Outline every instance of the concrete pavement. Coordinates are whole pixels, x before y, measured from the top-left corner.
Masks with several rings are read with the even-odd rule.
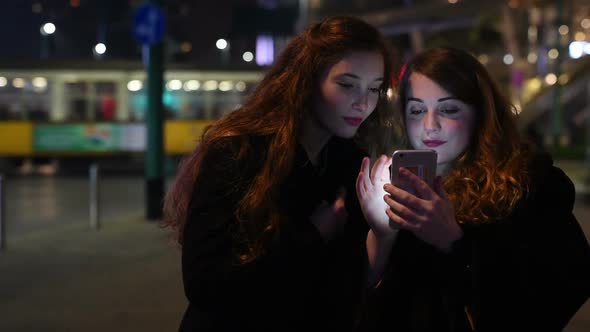
[[[8,242],[8,250],[0,254],[0,331],[13,332],[70,331],[105,332],[142,331],[149,332],[176,331],[186,303],[182,292],[179,250],[171,243],[168,232],[161,229],[155,224],[144,221],[139,215],[105,221],[100,231],[91,230],[84,224],[72,224],[37,232],[32,232]]]

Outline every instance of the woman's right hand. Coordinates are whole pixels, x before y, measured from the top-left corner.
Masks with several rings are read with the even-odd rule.
[[[389,194],[382,188],[386,183],[390,183],[390,171],[391,159],[383,154],[375,163],[370,171],[370,159],[365,157],[362,162],[360,171],[357,178],[356,185],[356,189],[361,208],[365,217],[375,236],[379,238],[383,238],[390,237],[396,234],[398,230],[390,226],[389,217],[386,212],[390,207],[384,201],[384,196]]]
[[[339,192],[336,199],[331,205],[328,202],[324,201],[316,208],[310,217],[311,222],[318,230],[324,241],[327,242],[331,240],[335,233],[336,233],[344,227],[348,217],[345,206],[346,191],[344,188],[340,188]]]

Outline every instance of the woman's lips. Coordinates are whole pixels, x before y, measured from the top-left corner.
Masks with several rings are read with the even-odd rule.
[[[436,147],[446,143],[446,141],[438,140],[423,140],[424,145],[428,146],[429,147]]]
[[[358,117],[343,117],[344,121],[350,125],[354,126],[358,126],[362,123],[363,119]]]

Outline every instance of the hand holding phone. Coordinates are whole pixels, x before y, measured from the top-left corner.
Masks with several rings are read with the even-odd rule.
[[[399,178],[399,168],[404,167],[419,177],[424,181],[433,189],[436,170],[437,155],[436,151],[428,149],[423,150],[396,150],[392,156],[392,162],[390,171],[391,177],[391,183],[415,195],[416,193],[414,189],[410,187]]]

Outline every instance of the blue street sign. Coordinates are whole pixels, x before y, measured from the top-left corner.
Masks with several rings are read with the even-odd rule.
[[[133,28],[133,33],[136,40],[143,45],[148,46],[152,45],[161,41],[163,37],[165,29],[165,17],[159,6],[152,4],[146,4],[137,9],[134,19]]]

